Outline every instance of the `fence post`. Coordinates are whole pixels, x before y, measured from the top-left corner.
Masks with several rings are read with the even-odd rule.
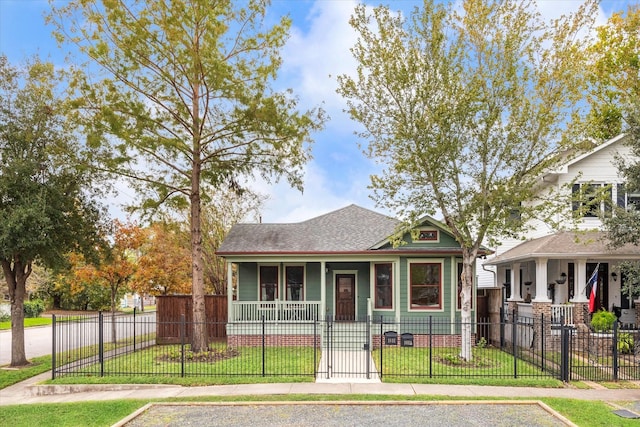
[[[266,362],[265,347],[265,332],[266,334],[265,325],[265,317],[263,313],[261,321],[262,323],[262,375],[264,378],[265,374],[265,366]]]
[[[564,319],[565,318],[561,317],[561,377],[561,381],[565,382],[569,382],[569,376],[570,371],[569,366],[569,336],[570,328],[564,323]]]
[[[543,373],[545,370],[545,332],[544,334],[545,328],[545,324],[544,313],[541,313],[541,323],[540,327],[541,333],[540,332],[541,338],[540,337],[541,357],[541,369]],[[551,318],[549,321],[550,325],[549,325],[551,329]],[[561,325],[563,324],[562,321],[562,316],[561,319]]]
[[[505,323],[506,321],[505,317],[504,308],[500,306],[500,349],[504,351],[505,343]]]
[[[432,330],[432,317],[430,314],[429,319],[429,377],[432,378],[432,352],[433,344],[432,339],[433,335]]]
[[[313,348],[313,361],[314,359],[313,368],[313,373],[315,379],[317,376],[318,371],[317,364],[317,332],[318,316],[316,311],[314,318],[313,329],[313,343],[314,341]]]
[[[99,312],[98,320],[99,324],[98,323],[99,346],[98,353],[99,351],[100,373],[100,377],[104,376],[104,341],[103,332],[104,334],[103,316],[102,311]]]
[[[135,353],[136,347],[136,307],[134,307],[133,312],[133,350]]]
[[[514,308],[513,312],[512,321],[512,347],[514,366],[514,378],[517,378],[517,347],[516,343],[517,337],[517,314]]]
[[[379,342],[380,350],[380,365],[379,376],[381,380],[383,376],[384,365],[383,364],[383,355],[385,343],[385,339],[383,337],[383,317],[384,316],[380,315],[380,338],[379,336],[380,344]]]
[[[614,320],[613,329],[612,345],[613,373],[613,380],[616,381],[618,380],[619,369],[618,356],[619,358],[618,349],[618,322]]]
[[[52,380],[55,380],[56,372],[56,315],[52,313]]]
[[[181,351],[181,377],[185,377],[185,343],[186,327],[185,314],[181,314],[180,321],[180,329]]]
[[[370,344],[371,336],[371,317],[367,314],[366,321],[366,334],[368,342],[367,346],[368,354],[365,360],[366,362],[366,371],[367,369],[366,378],[370,380],[370,371],[371,365],[370,367],[371,353],[371,342]]]

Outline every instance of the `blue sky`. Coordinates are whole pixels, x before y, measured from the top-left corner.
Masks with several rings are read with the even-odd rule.
[[[357,2],[352,0],[273,0],[270,12],[275,16],[290,14],[293,24],[290,40],[282,53],[284,59],[279,86],[292,88],[299,97],[304,108],[323,104],[331,119],[323,131],[314,135],[313,160],[307,165],[304,194],[289,188],[286,183],[271,185],[256,181],[255,189],[269,196],[262,213],[263,222],[291,222],[304,220],[354,203],[384,213],[394,214],[375,207],[369,196],[369,176],[377,171],[378,166],[365,157],[358,145],[358,140],[354,133],[356,126],[342,111],[346,103],[334,92],[337,86],[335,76],[355,71],[355,64],[349,51],[356,37],[348,24],[348,20]],[[51,28],[45,25],[43,15],[50,7],[47,0],[0,0],[0,51],[8,57],[11,63],[16,64],[33,55],[63,66],[65,52],[59,48],[51,35]],[[550,18],[575,10],[581,2],[577,0],[538,0],[539,8],[545,17]],[[119,197],[109,202],[111,215],[122,217],[120,203],[134,203],[134,194],[122,186]],[[630,1],[601,1],[601,15],[598,19],[603,23],[612,12],[625,10]],[[408,10],[423,2],[414,0],[387,0],[393,9]],[[375,6],[379,2],[366,2]]]

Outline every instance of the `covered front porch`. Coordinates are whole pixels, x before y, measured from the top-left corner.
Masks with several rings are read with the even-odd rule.
[[[590,324],[591,313],[589,307],[591,290],[595,289],[593,311],[604,310],[614,312],[621,324],[640,324],[639,318],[636,308],[640,301],[634,301],[622,292],[625,279],[620,270],[620,263],[627,260],[639,258],[638,248],[625,248],[614,250],[607,247],[601,232],[583,232],[579,234],[567,232],[562,232],[557,234],[528,241],[498,256],[487,263],[496,267],[497,285],[504,288],[504,299],[510,311],[516,310],[519,315],[547,316],[555,323],[563,322],[571,325]]]

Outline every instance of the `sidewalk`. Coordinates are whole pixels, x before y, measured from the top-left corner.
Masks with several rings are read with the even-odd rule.
[[[591,389],[511,387],[460,385],[430,384],[357,383],[349,383],[276,383],[187,387],[172,385],[40,385],[37,384],[52,377],[50,371],[1,390],[0,391],[0,406],[5,405],[43,403],[53,403],[123,399],[156,399],[182,397],[253,395],[320,394],[337,395],[348,394],[424,396],[478,397],[527,398],[531,399],[549,397],[616,402],[632,402],[631,409],[640,413],[640,388],[632,389],[606,389],[596,384]]]

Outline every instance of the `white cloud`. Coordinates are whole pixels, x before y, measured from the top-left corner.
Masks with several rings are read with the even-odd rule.
[[[323,103],[332,118],[333,126],[338,118],[344,119],[342,111],[346,104],[336,92],[337,86],[337,76],[343,74],[353,74],[356,68],[356,63],[349,50],[355,43],[357,35],[348,22],[358,2],[351,0],[343,1],[315,1],[306,18],[310,24],[306,32],[294,22],[290,38],[283,52],[283,70],[288,80],[287,82],[307,104],[316,105]]]
[[[300,222],[349,205],[354,204],[382,213],[386,212],[374,206],[373,202],[369,197],[369,192],[367,188],[368,178],[366,174],[350,175],[349,171],[346,171],[341,181],[343,187],[338,191],[334,189],[336,178],[329,176],[326,170],[320,167],[313,161],[307,164],[304,181],[305,185],[303,194],[290,187],[286,181],[275,184],[268,184],[264,180],[256,178],[249,184],[252,189],[269,197],[262,211],[262,221],[268,223],[283,223]]]

